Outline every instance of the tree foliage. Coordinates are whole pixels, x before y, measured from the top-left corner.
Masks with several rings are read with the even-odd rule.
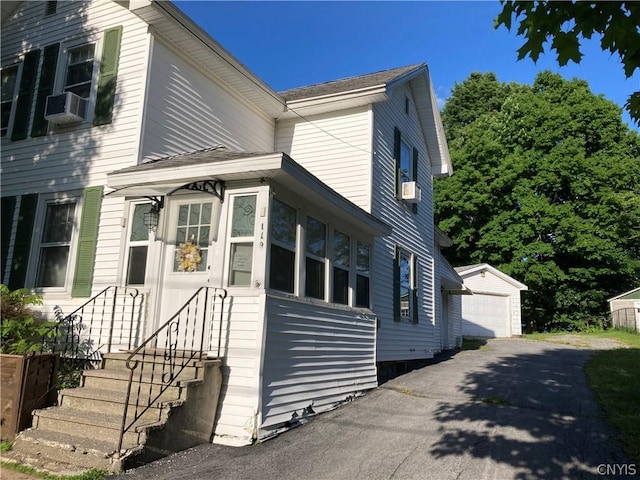
[[[558,65],[565,66],[570,60],[578,64],[583,55],[580,49],[580,40],[589,39],[595,34],[600,36],[602,49],[618,55],[621,60],[626,77],[630,78],[640,67],[640,2],[634,1],[570,1],[537,1],[503,0],[503,9],[496,19],[495,28],[503,25],[511,31],[512,20],[519,21],[517,35],[525,37],[526,41],[518,51],[518,59],[524,59],[528,56],[535,62],[544,51],[544,45],[550,42],[550,49],[556,52]],[[634,120],[640,123],[640,90],[630,95],[625,106]]]
[[[623,123],[620,108],[614,103],[592,93],[585,81],[575,79],[570,82],[546,70],[537,76],[532,86],[500,83],[493,74],[474,73],[465,81],[455,86],[442,114],[455,171],[454,176],[435,182],[436,222],[452,238],[454,245],[447,254],[454,265],[489,263],[529,286],[523,302],[524,317],[538,328],[563,328],[578,324],[586,318],[602,317],[607,309],[606,299],[640,284],[640,137]]]

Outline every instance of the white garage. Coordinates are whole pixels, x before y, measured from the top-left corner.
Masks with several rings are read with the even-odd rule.
[[[517,336],[522,334],[521,321],[521,307],[520,292],[528,289],[528,287],[486,263],[475,265],[456,267],[456,271],[464,281],[465,285],[474,295],[462,297],[462,334],[466,337],[495,338]]]

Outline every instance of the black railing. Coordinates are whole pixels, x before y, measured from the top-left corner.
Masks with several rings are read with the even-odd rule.
[[[623,329],[638,332],[638,322],[636,321],[636,317],[637,313],[635,308],[623,308],[621,309],[617,309],[610,313],[610,322],[612,327],[618,329]]]
[[[126,364],[130,374],[126,394],[120,434],[116,455],[121,455],[124,434],[131,430],[144,413],[157,404],[160,398],[187,367],[193,367],[195,362],[207,356],[211,348],[211,336],[218,321],[218,329],[222,329],[222,322],[224,311],[224,304],[227,294],[226,290],[212,287],[201,287],[176,313],[128,356]],[[213,352],[213,356],[219,356],[220,346],[218,341],[218,350]]]
[[[61,361],[83,368],[96,368],[100,366],[103,354],[110,352],[115,348],[129,350],[139,345],[144,309],[144,295],[137,288],[110,286],[100,292],[84,304],[66,316],[57,305],[54,309],[56,321],[51,331],[43,339],[43,348],[54,353],[60,353]]]

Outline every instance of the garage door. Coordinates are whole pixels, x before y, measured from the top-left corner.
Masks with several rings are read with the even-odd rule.
[[[473,294],[475,295],[463,297],[462,305],[463,335],[469,336],[490,337],[508,337],[511,335],[510,326],[509,297],[483,294]]]

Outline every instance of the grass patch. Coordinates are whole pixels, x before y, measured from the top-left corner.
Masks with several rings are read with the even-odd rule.
[[[627,346],[640,349],[640,334],[622,330],[615,330],[609,329],[607,330],[584,332],[560,332],[524,334],[523,338],[527,339],[544,341],[555,337],[566,336],[587,337],[609,339],[615,340]]]
[[[640,398],[640,373],[638,369],[640,362],[640,347],[625,349],[605,350],[596,352],[590,357],[585,366],[586,375],[597,402],[603,410],[609,424],[618,429],[628,460],[636,464],[640,464],[640,410],[637,403]],[[627,333],[637,337],[640,344],[640,335]]]
[[[487,344],[486,340],[477,339],[471,338],[463,338],[461,350],[484,350],[488,348],[486,344]]]
[[[2,452],[2,453],[10,451],[12,449],[13,443],[11,442],[6,441],[2,441],[1,443],[0,441],[0,452]]]
[[[46,480],[101,480],[110,473],[109,472],[93,469],[89,470],[83,474],[71,476],[60,476],[38,471],[24,464],[2,461],[1,464],[3,469],[10,470]]]

